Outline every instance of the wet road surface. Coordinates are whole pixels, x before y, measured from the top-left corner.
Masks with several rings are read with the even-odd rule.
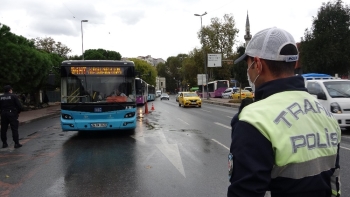
[[[237,110],[232,108],[220,106],[205,104],[200,108],[181,108],[172,96],[170,101],[161,101],[157,100],[148,104],[150,113],[142,115],[143,107],[139,107],[140,113],[136,133],[124,132],[91,132],[87,133],[69,132],[62,132],[60,128],[59,116],[30,123],[20,127],[21,142],[25,145],[19,149],[14,149],[12,144],[7,149],[0,149],[0,196],[89,196],[125,196],[129,197],[200,196],[216,197],[225,196],[229,184],[227,176],[227,156],[230,143],[230,120]],[[348,133],[344,133],[341,152],[342,182],[342,195],[350,194],[349,187],[347,183],[350,179],[349,165],[350,151],[350,138]],[[150,110],[153,102],[155,110]],[[7,135],[11,139],[11,131]]]

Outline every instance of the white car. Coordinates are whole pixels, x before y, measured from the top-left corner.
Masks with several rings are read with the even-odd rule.
[[[221,98],[232,98],[232,94],[240,90],[238,89],[240,88],[235,88],[237,87],[233,88],[228,88],[222,93]]]
[[[162,93],[160,97],[160,100],[169,100],[170,97],[169,96],[167,93]]]

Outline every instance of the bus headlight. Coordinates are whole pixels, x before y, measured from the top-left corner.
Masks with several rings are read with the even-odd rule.
[[[71,115],[67,114],[62,114],[62,118],[65,119],[73,119],[73,117]]]
[[[337,113],[338,114],[342,113],[342,111],[338,103],[336,102],[334,102],[330,104],[331,106],[331,112],[333,113]]]
[[[135,112],[128,112],[130,113],[125,114],[124,118],[131,118],[131,117],[135,116]]]

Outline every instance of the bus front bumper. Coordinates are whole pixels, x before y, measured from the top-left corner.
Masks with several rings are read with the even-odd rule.
[[[119,119],[106,119],[86,120],[71,120],[63,119],[61,116],[61,122],[62,130],[65,131],[83,131],[110,130],[124,130],[135,129],[136,127],[136,117]]]

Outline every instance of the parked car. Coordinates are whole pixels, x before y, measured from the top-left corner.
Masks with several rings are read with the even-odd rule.
[[[233,94],[232,93],[232,98],[235,99],[242,99],[249,98],[253,98],[253,93],[247,90],[240,90],[242,91],[238,91]]]
[[[175,97],[176,98],[176,102],[179,102],[179,97],[181,93],[182,92],[178,92]]]
[[[160,96],[160,100],[169,100],[170,98],[168,94],[166,93],[162,93]]]
[[[244,90],[247,90],[251,92],[253,91],[251,87],[245,87]]]
[[[228,88],[222,93],[221,98],[232,98],[232,94],[240,90],[238,89],[240,88]]]
[[[185,107],[190,106],[195,106],[200,108],[201,106],[202,101],[198,95],[196,93],[192,92],[181,92],[180,96],[179,97],[179,104],[180,108],[181,106]]]

